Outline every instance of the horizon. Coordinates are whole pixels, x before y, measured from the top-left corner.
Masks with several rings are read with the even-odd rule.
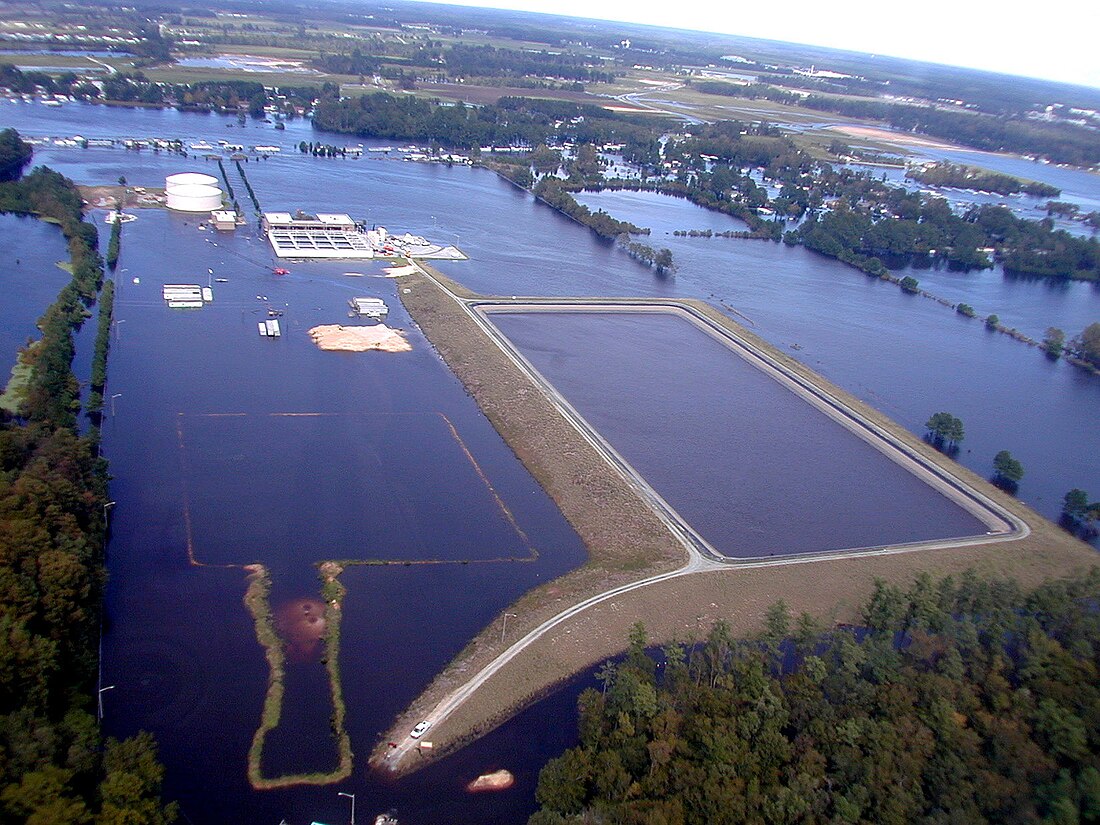
[[[1028,16],[1021,11],[991,10],[937,0],[923,3],[917,16],[907,7],[884,7],[867,0],[849,0],[846,10],[802,0],[785,4],[783,17],[738,15],[735,9],[714,9],[700,0],[687,0],[674,8],[656,3],[605,0],[597,10],[579,0],[467,0],[413,0],[420,3],[538,13],[614,23],[626,23],[765,40],[881,56],[1100,89],[1100,59],[1096,55],[1091,26],[1058,25],[1061,21],[1086,20],[1094,13],[1082,0],[1069,0],[1058,15]],[[929,20],[938,21],[939,28],[933,35],[910,34],[911,30]],[[710,24],[703,28],[694,21],[706,19]]]

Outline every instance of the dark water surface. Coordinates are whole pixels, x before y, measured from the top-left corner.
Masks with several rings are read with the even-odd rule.
[[[29,340],[41,337],[36,324],[49,304],[53,303],[62,287],[72,278],[55,263],[68,261],[67,245],[58,226],[29,217],[4,214],[0,216],[0,287],[3,291],[3,298],[0,302],[0,392],[7,382],[12,368],[16,364],[18,350]]]
[[[118,686],[109,696],[108,729],[118,734],[146,726],[157,734],[170,770],[167,791],[181,799],[192,821],[309,822],[333,804],[334,787],[257,793],[248,790],[244,762],[262,705],[268,670],[242,599],[246,572],[230,565],[261,561],[274,571],[272,602],[318,596],[316,562],[326,559],[387,559],[397,566],[349,568],[340,579],[349,590],[342,612],[342,686],[348,709],[347,727],[357,756],[354,777],[338,787],[358,794],[365,811],[397,804],[408,822],[464,821],[465,793],[416,796],[412,784],[380,785],[366,774],[365,757],[387,724],[493,616],[525,590],[580,563],[581,542],[405,316],[392,279],[344,277],[345,264],[294,264],[294,274],[279,279],[264,266],[262,248],[249,229],[221,237],[199,231],[195,220],[153,209],[126,226],[127,270],[116,305],[121,324],[112,348],[110,395],[120,395],[104,429],[113,472],[110,626],[105,645],[105,678]],[[323,769],[336,759],[327,735],[331,706],[323,667],[292,662],[284,717],[269,737],[263,765],[274,772]],[[411,353],[332,353],[319,351],[305,333],[314,324],[346,321],[346,298],[354,294],[376,295],[391,304],[390,325],[410,330]],[[162,283],[204,282],[208,268],[230,282],[214,284],[214,302],[199,311],[169,310],[159,296]],[[532,803],[530,783],[500,799],[499,823],[522,820]],[[258,337],[256,323],[269,306],[282,308],[282,339]],[[516,763],[521,757],[480,750],[482,761]],[[382,266],[370,263],[357,269],[377,275]],[[451,563],[405,566],[426,559]],[[200,566],[188,564],[188,547]]]
[[[654,230],[648,243],[671,248],[680,270],[664,283],[649,275],[656,294],[671,292],[705,298],[727,309],[734,319],[918,434],[932,412],[946,410],[963,419],[967,433],[957,460],[988,478],[993,455],[1005,448],[1023,463],[1026,474],[1017,494],[1047,517],[1057,519],[1065,492],[1074,487],[1100,491],[1100,431],[1094,426],[1100,402],[1100,379],[999,334],[989,333],[978,319],[968,319],[928,299],[902,293],[898,288],[801,248],[768,242],[674,237],[675,229],[702,228],[716,217],[686,201],[650,193],[583,194],[582,202]],[[951,297],[993,312],[1007,304],[1006,321],[1040,337],[1047,326],[1064,326],[1070,336],[1081,330],[1073,326],[1089,318],[1100,321],[1100,290],[1086,283],[1057,288],[1035,281],[997,281],[995,272],[965,274],[914,272],[934,292],[942,285]],[[729,218],[724,228],[738,229],[738,222]]]
[[[672,314],[635,313],[493,312],[490,319],[589,422],[719,553],[738,558],[796,554],[980,534],[988,528],[965,511],[690,322]]]
[[[572,739],[572,692],[555,695],[454,757],[397,784],[381,784],[365,773],[364,757],[391,720],[465,644],[521,592],[582,562],[581,542],[414,328],[412,353],[321,353],[305,336],[309,326],[344,321],[345,301],[355,294],[381,297],[391,306],[390,326],[411,327],[395,296],[401,281],[343,277],[346,270],[380,274],[377,263],[292,264],[286,278],[272,276],[269,248],[251,227],[230,236],[198,231],[196,219],[144,209],[124,230],[110,380],[118,414],[103,423],[114,478],[105,679],[118,687],[104,695],[109,733],[125,734],[144,726],[158,734],[169,770],[167,785],[192,822],[342,822],[348,806],[336,791],[357,792],[361,819],[396,804],[405,823],[521,822],[533,808],[535,770]],[[964,419],[967,432],[960,461],[986,475],[997,450],[1010,449],[1026,468],[1019,495],[1046,514],[1055,516],[1069,487],[1100,491],[1100,431],[1095,427],[1100,382],[922,299],[803,250],[770,243],[672,238],[674,229],[741,227],[681,201],[586,195],[617,217],[654,228],[651,243],[672,248],[680,268],[675,278],[660,279],[584,229],[483,170],[407,163],[369,153],[360,160],[310,159],[293,149],[300,139],[354,146],[356,139],[320,133],[298,120],[281,133],[264,124],[174,112],[0,103],[0,124],[36,135],[182,138],[284,146],[283,154],[244,166],[265,210],[339,211],[464,248],[472,260],[442,267],[466,286],[486,294],[700,297],[724,305],[747,327],[918,433],[931,413],[945,408]],[[275,570],[273,600],[317,597],[315,562],[346,549],[348,557],[452,560],[454,564],[348,567],[340,664],[356,763],[352,779],[338,786],[255,793],[247,786],[245,760],[266,690],[267,666],[244,604],[245,572],[235,567],[194,567],[188,561],[188,536],[200,562],[265,562]],[[134,185],[162,186],[166,173],[216,170],[204,160],[110,148],[39,148],[34,163],[47,163],[81,183],[112,183],[122,174]],[[1089,316],[1097,304],[1094,290],[1052,295],[1042,284],[1019,283],[1018,324],[1027,330]],[[323,689],[304,678],[285,731],[272,739],[271,765],[296,766],[294,727],[316,742],[310,715],[322,713]],[[160,297],[160,283],[206,283],[207,268],[230,283],[214,284],[215,302],[198,312],[168,311]],[[502,794],[467,797],[461,787],[477,774],[502,766],[517,772],[517,787]],[[260,339],[255,326],[269,305],[284,310],[282,340]],[[538,562],[476,560],[530,556],[500,508],[500,499],[538,552]],[[959,299],[984,308],[978,281],[959,280]],[[444,415],[489,482],[480,479],[438,416]],[[24,313],[33,322],[56,292],[41,302]]]

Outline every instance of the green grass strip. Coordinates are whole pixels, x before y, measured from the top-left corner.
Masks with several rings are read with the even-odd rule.
[[[269,668],[269,682],[259,726],[253,738],[248,757],[248,779],[255,790],[269,790],[302,785],[327,785],[342,781],[351,775],[353,760],[350,738],[344,726],[346,708],[342,694],[338,658],[340,635],[341,603],[347,589],[337,580],[342,568],[330,562],[321,565],[321,572],[326,624],[324,661],[328,672],[333,705],[332,731],[337,740],[339,759],[334,771],[264,777],[262,769],[263,748],[267,734],[279,725],[285,689],[285,658],[284,645],[276,630],[270,604],[271,575],[267,568],[259,564],[249,566],[248,586],[244,601],[254,619],[257,639],[264,649]]]

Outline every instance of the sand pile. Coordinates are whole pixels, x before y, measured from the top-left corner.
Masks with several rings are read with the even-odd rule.
[[[502,769],[491,773],[481,775],[471,782],[466,787],[467,791],[473,793],[505,790],[513,786],[515,781],[513,776],[507,769]]]
[[[371,326],[322,325],[309,329],[309,335],[321,350],[359,352],[369,351],[400,352],[411,351],[412,348],[402,331],[390,328],[383,324]]]

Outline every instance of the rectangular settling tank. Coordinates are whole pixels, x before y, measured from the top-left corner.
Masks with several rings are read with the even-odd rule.
[[[494,306],[488,317],[516,349],[705,541],[725,556],[742,559],[815,553],[985,534],[990,527],[978,518],[858,436],[680,313],[623,308],[575,311],[559,308],[510,311]]]

